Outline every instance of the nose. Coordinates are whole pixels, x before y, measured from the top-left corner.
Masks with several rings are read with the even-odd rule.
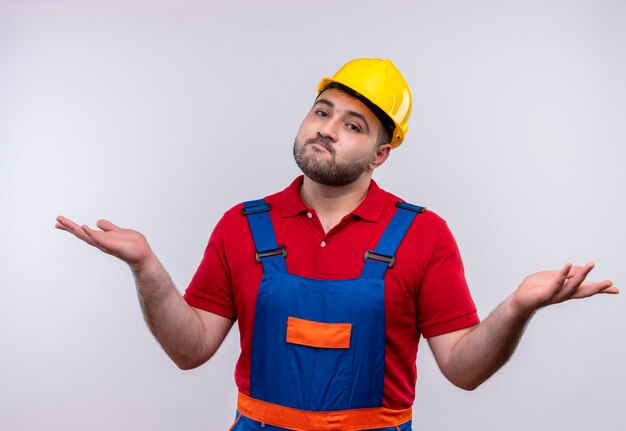
[[[334,143],[337,139],[338,129],[340,127],[340,123],[339,119],[335,117],[336,118],[331,118],[327,119],[319,125],[318,132],[319,135],[332,140]]]

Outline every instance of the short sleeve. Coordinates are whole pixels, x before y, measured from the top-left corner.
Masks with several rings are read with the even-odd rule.
[[[192,306],[234,320],[236,319],[236,308],[232,288],[231,276],[228,268],[224,246],[224,218],[218,222],[211,236],[200,264],[195,273],[184,295],[184,299]]]
[[[443,228],[427,265],[419,291],[416,303],[416,311],[418,328],[425,338],[436,336],[462,329],[479,323],[479,318],[466,281],[463,264],[457,244],[448,226],[444,223]]]

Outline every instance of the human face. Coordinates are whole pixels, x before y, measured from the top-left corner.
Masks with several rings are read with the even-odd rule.
[[[321,93],[300,126],[294,145],[293,152],[296,162],[304,174],[315,182],[330,186],[342,186],[352,183],[365,174],[370,175],[377,163],[379,146],[377,141],[382,125],[373,113],[359,100],[337,89],[329,89]]]

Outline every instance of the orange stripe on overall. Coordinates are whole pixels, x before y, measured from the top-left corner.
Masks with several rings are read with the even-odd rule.
[[[242,415],[257,421],[271,425],[290,429],[296,431],[354,431],[388,427],[400,425],[412,420],[412,409],[393,410],[382,407],[321,412],[302,410],[286,407],[252,398],[239,392],[238,397],[238,410]]]

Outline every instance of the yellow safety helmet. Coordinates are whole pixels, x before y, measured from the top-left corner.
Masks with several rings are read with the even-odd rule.
[[[318,85],[318,93],[322,92],[334,81],[352,90],[365,99],[365,103],[381,121],[385,125],[386,121],[382,120],[377,108],[393,122],[393,130],[389,130],[391,135],[391,147],[395,148],[401,144],[408,130],[408,120],[411,112],[412,104],[410,89],[400,72],[390,60],[372,59],[355,59],[345,64],[332,78],[324,77]]]

